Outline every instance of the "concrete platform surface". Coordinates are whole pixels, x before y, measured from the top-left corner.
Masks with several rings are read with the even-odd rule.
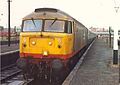
[[[0,53],[3,53],[11,51],[18,50],[19,48],[19,44],[11,44],[10,46],[6,45],[0,45]]]
[[[96,39],[96,40],[93,44],[88,52],[85,57],[82,64],[79,66],[78,70],[73,78],[70,82],[70,85],[119,85],[119,67],[113,67],[112,64],[112,60],[113,52],[112,48],[109,48],[109,47],[105,41],[104,39]]]

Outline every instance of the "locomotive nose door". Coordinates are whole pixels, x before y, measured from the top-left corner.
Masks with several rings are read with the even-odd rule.
[[[39,53],[43,53],[45,51],[49,52],[48,51],[50,50],[47,50],[51,48],[50,47],[54,48],[54,38],[50,38],[49,36],[45,36],[43,33],[41,38],[41,35],[34,37],[30,38],[30,45],[31,49],[35,48],[37,52],[38,50]]]

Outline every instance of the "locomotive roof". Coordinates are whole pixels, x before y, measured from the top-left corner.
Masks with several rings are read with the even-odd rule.
[[[35,9],[35,11],[31,13],[22,19],[32,19],[30,18],[39,19],[57,19],[55,18],[59,19],[68,20],[73,20],[72,17],[69,16],[63,12],[57,9],[51,8],[37,8],[39,9]]]
[[[36,8],[38,9],[34,9],[36,10],[23,18],[24,19],[32,19],[30,18],[37,19],[54,19],[58,18],[56,19],[68,20],[73,21],[73,19],[76,23],[80,24],[86,28],[83,24],[79,22],[75,19],[71,17],[71,16],[64,12],[60,10],[53,8]]]

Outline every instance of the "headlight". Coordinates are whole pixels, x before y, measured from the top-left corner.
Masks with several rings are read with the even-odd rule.
[[[45,50],[43,53],[44,56],[47,56],[48,54],[47,50],[46,52]]]
[[[35,45],[37,43],[34,41],[32,41],[32,45]]]
[[[47,43],[51,46],[52,44],[52,42]]]

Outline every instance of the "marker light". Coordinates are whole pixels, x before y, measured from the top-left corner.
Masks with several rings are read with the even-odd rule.
[[[61,44],[61,38],[58,38],[58,43]]]
[[[26,43],[26,38],[23,38],[23,42]]]

